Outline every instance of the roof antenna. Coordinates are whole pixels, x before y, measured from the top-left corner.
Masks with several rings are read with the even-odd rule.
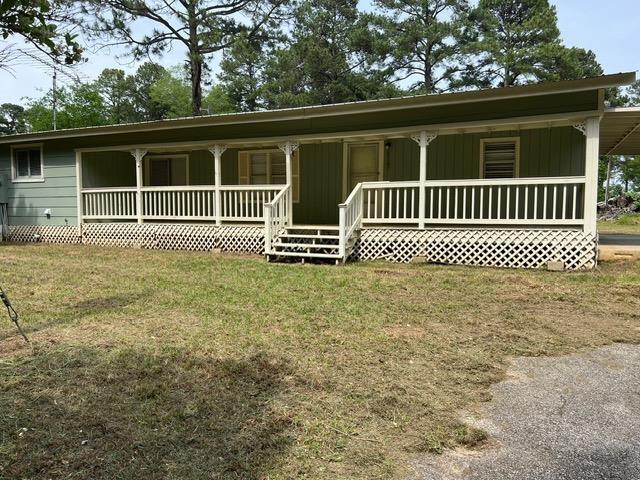
[[[0,298],[5,306],[7,310],[10,319],[16,326],[19,332],[28,344],[31,344],[30,341],[21,327],[19,323],[19,318],[18,314],[12,305],[8,297],[1,286],[0,289]]]

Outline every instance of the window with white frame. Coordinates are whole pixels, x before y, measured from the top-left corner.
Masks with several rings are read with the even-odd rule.
[[[491,179],[499,179],[514,178],[518,176],[519,150],[519,138],[505,138],[501,139],[481,139],[481,174],[482,178]]]
[[[13,181],[19,182],[22,181],[41,181],[44,179],[43,172],[42,147],[39,145],[29,145],[31,146],[16,147],[12,148],[12,173]]]
[[[279,149],[268,150],[243,151],[238,153],[238,166],[239,184],[262,185],[286,185],[286,159],[285,154]],[[292,156],[292,194],[294,203],[299,201],[299,158],[296,150]]]

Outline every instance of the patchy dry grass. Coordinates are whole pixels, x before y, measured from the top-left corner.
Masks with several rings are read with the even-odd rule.
[[[640,264],[608,264],[596,272],[556,274],[540,271],[517,271],[423,265],[355,264],[342,267],[267,264],[260,258],[71,246],[17,245],[0,247],[2,279],[34,343],[33,351],[23,345],[8,321],[0,320],[0,478],[130,479],[259,478],[402,478],[406,473],[406,459],[424,451],[438,451],[457,444],[472,445],[484,440],[484,434],[460,424],[459,414],[488,399],[490,384],[502,378],[509,356],[562,354],[614,342],[640,342]]]
[[[615,220],[598,222],[598,229],[599,233],[618,234],[640,234],[640,214],[628,214],[626,215],[622,215]]]

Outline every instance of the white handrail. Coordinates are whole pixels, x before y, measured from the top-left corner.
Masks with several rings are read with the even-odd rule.
[[[269,255],[273,253],[272,245],[280,233],[289,223],[289,217],[291,213],[289,210],[289,197],[291,194],[291,189],[290,185],[285,185],[270,202],[264,204],[265,240],[265,254]]]
[[[358,183],[343,204],[339,204],[339,253],[343,261],[346,261],[347,253],[346,248],[353,234],[361,228],[363,212],[363,196],[362,198],[363,187],[363,183]]]

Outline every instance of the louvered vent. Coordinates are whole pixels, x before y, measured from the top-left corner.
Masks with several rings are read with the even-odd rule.
[[[515,178],[516,152],[516,142],[512,141],[506,142],[488,142],[484,144],[484,178],[490,179],[511,178]]]

